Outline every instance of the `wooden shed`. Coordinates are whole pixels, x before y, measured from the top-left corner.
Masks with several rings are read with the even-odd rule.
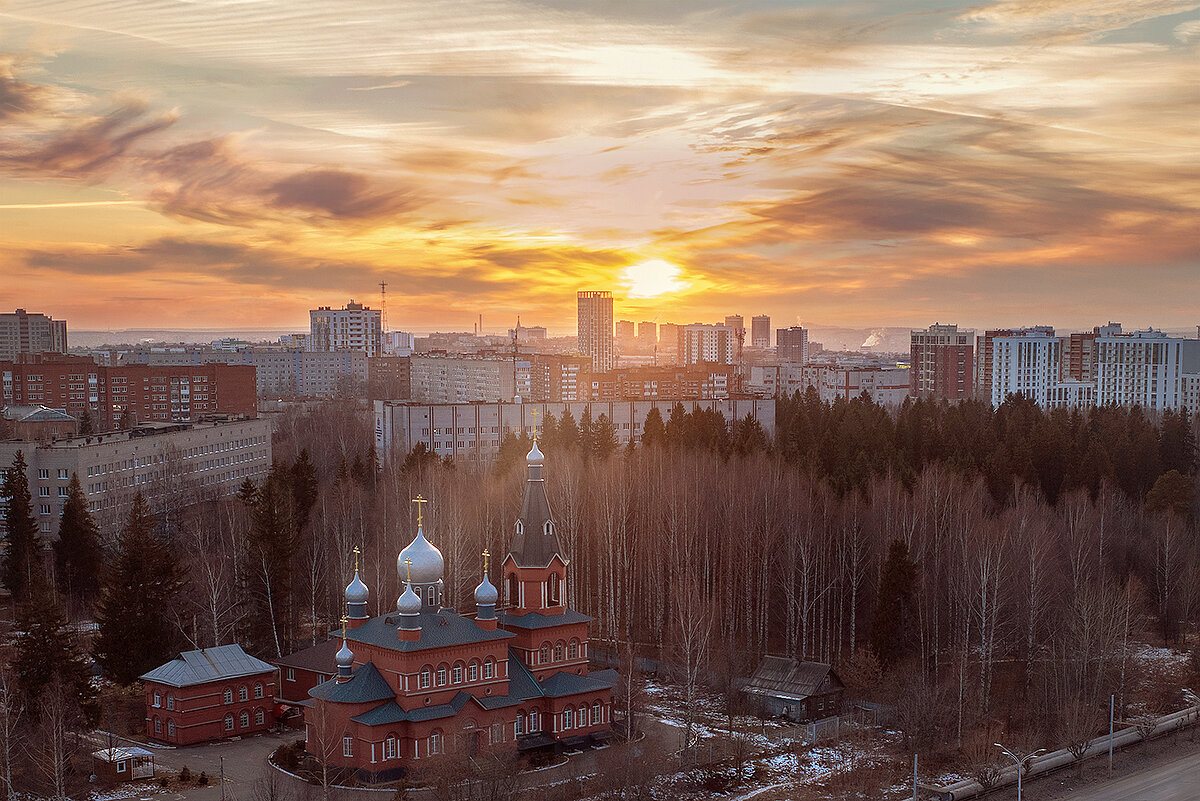
[[[92,753],[93,773],[102,781],[113,783],[154,778],[154,755],[148,750],[134,746],[109,747]]]
[[[746,694],[762,703],[767,714],[801,722],[831,717],[840,713],[845,686],[828,664],[802,661],[776,656],[766,656],[742,690]]]

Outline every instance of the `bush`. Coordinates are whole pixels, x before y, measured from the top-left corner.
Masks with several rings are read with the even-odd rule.
[[[171,785],[171,781],[170,776],[163,775],[159,780],[159,786],[164,790],[169,789]]]
[[[197,779],[197,784],[202,787],[207,786],[209,781],[209,778],[206,773],[202,771]]]
[[[183,783],[187,783],[191,781],[193,777],[191,772],[189,768],[185,765],[181,770],[179,774],[179,781]]]

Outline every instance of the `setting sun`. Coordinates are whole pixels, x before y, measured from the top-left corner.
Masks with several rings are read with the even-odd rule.
[[[650,298],[683,289],[685,285],[681,278],[681,269],[676,265],[660,259],[651,260],[627,266],[624,270],[624,279],[629,285],[629,298]]]

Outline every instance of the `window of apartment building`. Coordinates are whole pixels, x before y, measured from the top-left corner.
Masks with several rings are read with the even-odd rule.
[[[38,479],[49,479],[49,470],[46,468],[39,468],[38,473]]]
[[[38,493],[40,497],[48,497],[50,494],[50,487],[39,487]]]
[[[51,512],[51,508],[49,504],[40,504],[40,513],[43,515],[49,515]]]

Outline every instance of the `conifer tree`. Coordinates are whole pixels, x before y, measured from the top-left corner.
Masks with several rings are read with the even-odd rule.
[[[307,525],[318,494],[319,485],[315,467],[306,448],[302,448],[291,468],[291,487],[295,520],[297,533],[301,534]]]
[[[888,556],[881,570],[879,592],[870,634],[870,643],[875,654],[885,668],[891,668],[913,652],[917,634],[916,603],[917,569],[909,554],[908,547],[902,540],[892,540]]]
[[[80,418],[80,423],[79,434],[82,436],[94,433],[94,422],[90,411],[86,405]]]
[[[579,441],[582,452],[586,455],[590,455],[595,453],[595,424],[592,417],[590,406],[584,408],[585,409],[579,423]]]
[[[580,446],[580,431],[571,409],[568,407],[564,409],[563,415],[556,428],[557,444],[562,450],[574,450]]]
[[[602,412],[592,427],[592,454],[604,460],[614,453],[619,445],[615,424]]]
[[[257,607],[252,615],[252,635],[260,646],[269,647],[281,657],[285,643],[289,646],[293,613],[291,601],[292,585],[292,559],[297,552],[300,540],[296,532],[289,468],[277,462],[260,489],[252,510],[252,525],[249,539],[249,591]]]
[[[99,712],[96,702],[96,692],[91,683],[87,664],[68,625],[63,607],[54,596],[49,581],[41,569],[33,571],[28,600],[17,607],[18,624],[21,631],[16,640],[12,667],[16,684],[28,704],[36,704],[45,690],[57,680],[74,698],[90,723],[94,723]]]
[[[69,495],[64,505],[59,528],[59,537],[54,546],[58,580],[66,585],[67,592],[74,598],[89,601],[95,598],[99,588],[99,579],[102,556],[99,531],[90,512],[77,475],[73,473],[68,489]]]
[[[140,492],[135,497],[128,518],[118,537],[115,556],[102,575],[100,599],[97,608],[99,635],[96,647],[97,659],[113,681],[125,685],[130,684],[142,674],[174,656],[178,650],[179,635],[171,616],[185,584],[184,575],[176,558],[167,544],[155,536],[153,515]]]
[[[35,567],[37,546],[37,524],[32,512],[32,501],[28,483],[27,466],[22,452],[18,450],[12,464],[5,474],[3,495],[9,500],[4,529],[5,551],[3,565],[3,583],[10,591],[15,604],[27,600],[29,587]]]
[[[664,445],[666,441],[666,428],[661,413],[657,407],[653,407],[648,413],[643,424],[643,431],[641,441],[644,446]]]

